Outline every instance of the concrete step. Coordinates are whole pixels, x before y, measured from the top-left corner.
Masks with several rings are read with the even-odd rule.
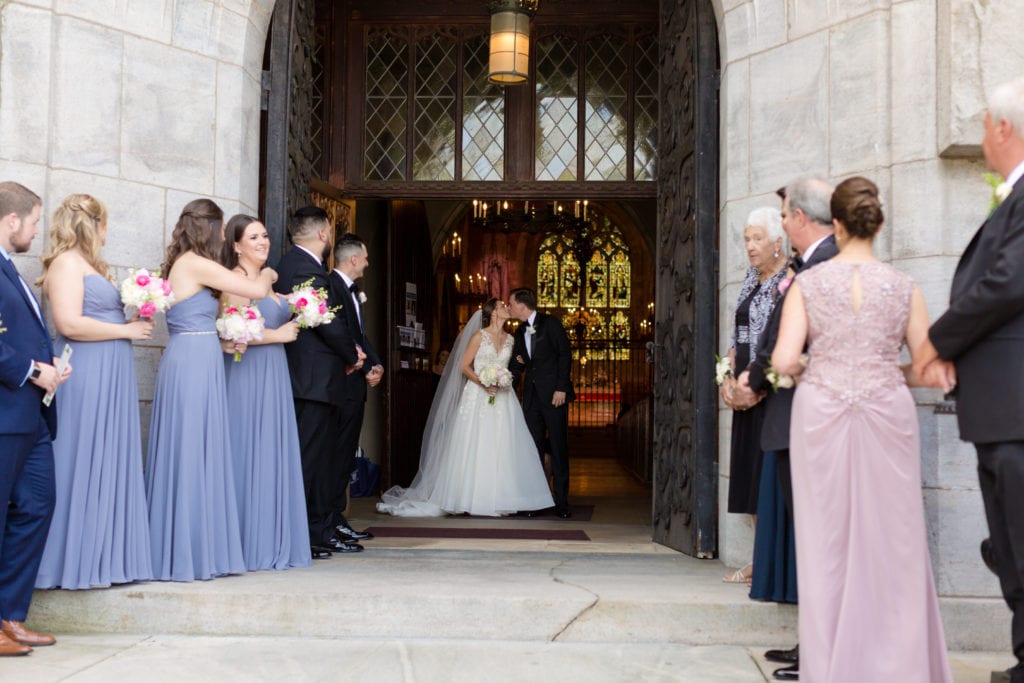
[[[37,591],[32,607],[29,624],[60,634],[180,634],[210,636],[265,636],[589,643],[664,643],[731,646],[788,645],[796,640],[796,607],[749,601],[744,587],[722,583],[723,565],[664,551],[623,553],[508,551],[508,541],[482,542],[473,550],[378,548],[371,540],[365,553],[316,561],[313,567],[279,572],[260,572],[189,584],[154,582],[87,591]],[[942,609],[950,650],[1000,650],[1009,647],[1009,613],[1000,601],[988,599],[944,599]]]

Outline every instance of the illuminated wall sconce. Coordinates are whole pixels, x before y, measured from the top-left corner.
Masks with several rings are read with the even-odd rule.
[[[488,78],[490,82],[501,85],[517,85],[526,83],[529,75],[530,21],[539,6],[539,0],[492,0],[490,4],[491,18],[491,27],[489,47],[489,69]]]

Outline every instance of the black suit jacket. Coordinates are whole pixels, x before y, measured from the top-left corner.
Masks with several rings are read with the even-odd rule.
[[[526,323],[521,324],[515,333],[513,350],[509,366],[517,386],[520,381],[524,382],[523,400],[524,408],[528,408],[533,400],[537,399],[549,406],[555,391],[565,391],[567,402],[575,400],[575,395],[570,376],[572,357],[570,344],[563,326],[556,317],[537,312],[534,322],[535,333],[531,342],[532,354],[527,354],[525,341]],[[521,356],[523,363],[517,361]]]
[[[343,278],[337,272],[332,271],[329,276],[332,292],[332,306],[342,306],[341,310],[337,311],[338,317],[343,319],[353,343],[359,345],[367,356],[361,370],[347,375],[344,382],[346,399],[365,401],[367,394],[367,386],[365,377],[375,364],[380,366],[381,362],[367,336],[363,333],[359,323],[359,318],[351,294]]]
[[[774,391],[765,376],[765,372],[770,365],[771,356],[778,338],[785,295],[783,293],[777,300],[758,344],[757,354],[748,366],[750,387],[756,392],[768,391],[765,401],[765,415],[761,435],[761,448],[765,451],[777,451],[789,448],[789,437],[792,402],[795,389],[781,389]],[[839,252],[833,235],[829,235],[814,251],[808,261],[801,267],[800,273],[835,256]]]
[[[0,254],[0,407],[0,434],[22,434],[34,432],[38,426],[38,416],[42,413],[47,423],[52,438],[56,438],[57,428],[56,400],[48,408],[41,405],[45,391],[25,379],[33,360],[51,364],[54,354],[48,330],[37,316],[12,263]]]
[[[943,359],[954,361],[957,369],[957,412],[961,439],[977,443],[988,443],[1024,440],[1024,339],[1024,182],[1018,181],[1010,194],[977,231],[959,261],[952,283],[949,309],[931,326],[929,337]]]
[[[355,345],[342,308],[330,323],[313,328],[300,330],[296,341],[285,345],[294,398],[337,405],[346,400],[349,389],[344,366],[356,364],[357,360]],[[283,256],[278,265],[278,279],[274,286],[275,291],[284,294],[291,293],[295,287],[311,280],[314,287],[321,288],[328,293],[330,307],[340,305],[334,298],[327,273],[322,265],[302,249],[294,248]],[[350,306],[350,302],[340,302],[342,306]]]

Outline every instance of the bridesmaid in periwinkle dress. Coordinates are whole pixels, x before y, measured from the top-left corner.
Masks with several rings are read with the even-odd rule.
[[[99,252],[106,238],[107,211],[103,203],[87,194],[68,195],[54,214],[47,253],[43,257],[42,287],[49,300],[58,335],[55,350],[62,351],[66,344],[71,346],[75,371],[55,398],[61,417],[61,430],[53,445],[57,496],[55,510],[36,582],[36,588],[85,589],[152,578],[149,531],[143,478],[138,396],[131,340],[150,340],[153,322],[135,320],[127,323],[118,290],[108,279],[109,271]]]
[[[296,419],[284,344],[296,340],[299,325],[291,320],[289,305],[283,297],[272,293],[256,302],[265,322],[264,340],[249,344],[240,362],[234,362],[233,354],[224,356],[236,494],[244,559],[248,570],[281,569],[310,565],[311,557]],[[227,224],[221,263],[251,280],[256,280],[269,255],[270,240],[265,226],[254,217],[236,214]],[[222,298],[225,304],[250,304],[250,299],[225,294]]]
[[[258,299],[267,295],[276,273],[271,269],[264,270],[255,281],[230,271],[216,261],[223,236],[223,212],[212,200],[200,199],[186,204],[176,225],[161,270],[169,280],[177,301],[166,314],[170,339],[159,366],[149,438],[146,478],[154,575],[159,580],[192,581],[245,571],[236,501],[222,349],[214,325],[220,309],[217,293],[224,291]]]
[[[797,374],[805,339],[809,344],[809,362],[794,396],[790,436],[799,589],[800,680],[809,683],[884,681],[935,683],[952,682],[928,549],[921,486],[918,425],[914,402],[906,382],[922,383],[899,365],[900,349],[905,340],[913,356],[925,338],[929,324],[923,297],[911,278],[874,258],[871,245],[884,220],[875,184],[857,176],[838,185],[831,200],[838,256],[798,275],[785,300],[779,337],[771,363],[782,374]]]

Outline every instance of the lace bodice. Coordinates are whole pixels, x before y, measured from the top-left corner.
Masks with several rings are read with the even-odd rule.
[[[474,359],[474,371],[478,373],[484,368],[490,366],[507,367],[510,359],[513,346],[513,336],[509,334],[505,334],[501,350],[495,348],[489,334],[485,331],[481,329],[481,342]]]
[[[841,400],[851,404],[870,398],[877,391],[903,385],[906,381],[899,365],[900,350],[905,339],[914,284],[912,279],[888,265],[876,262],[856,264],[831,260],[796,276],[804,297],[808,318],[809,364],[801,380],[828,389]],[[851,290],[855,272],[859,272],[862,292],[860,310],[855,312],[851,300]]]

